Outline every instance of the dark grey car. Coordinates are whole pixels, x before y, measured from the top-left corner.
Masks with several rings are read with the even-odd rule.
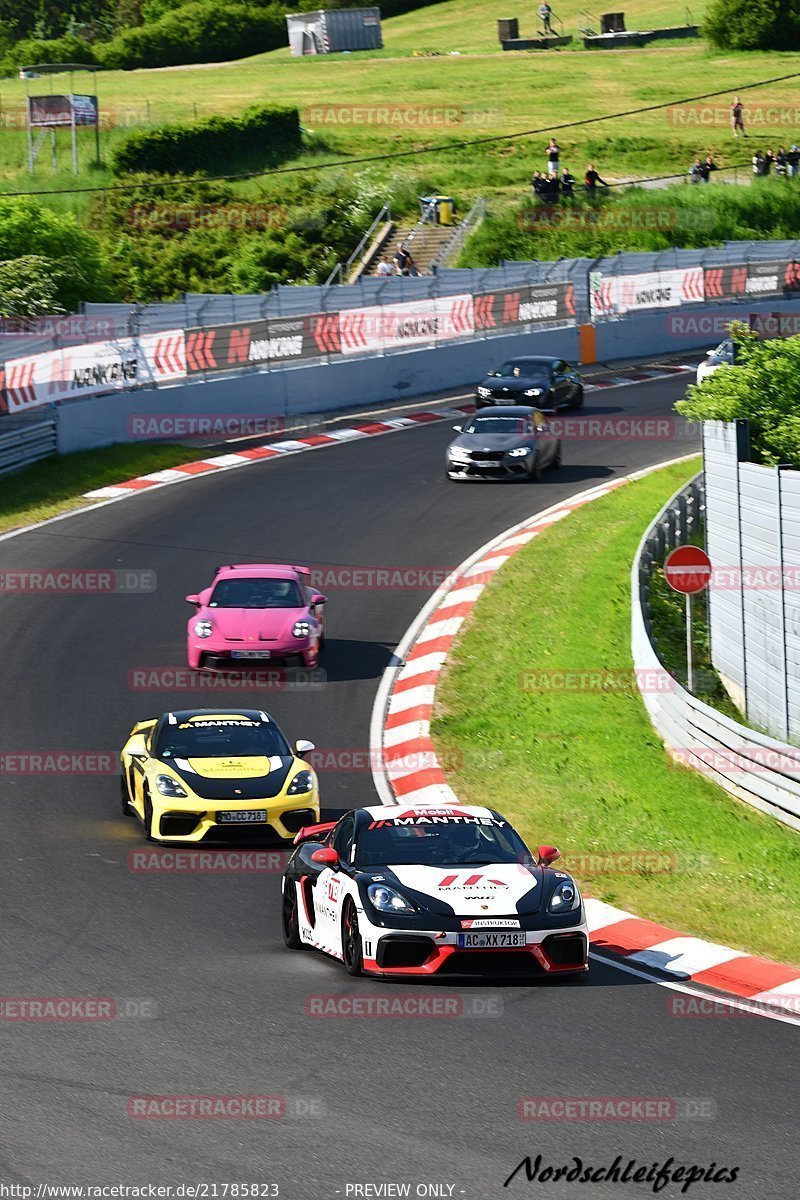
[[[504,406],[500,409],[478,411],[461,426],[454,427],[459,436],[449,446],[446,453],[446,469],[449,478],[521,478],[533,481],[540,479],[543,469],[561,465],[561,440],[554,434],[543,413],[534,407]]]

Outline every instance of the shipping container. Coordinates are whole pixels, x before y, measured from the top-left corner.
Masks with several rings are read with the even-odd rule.
[[[380,11],[378,7],[367,8],[324,10],[291,14],[286,17],[292,56],[378,49],[383,47],[381,32]]]

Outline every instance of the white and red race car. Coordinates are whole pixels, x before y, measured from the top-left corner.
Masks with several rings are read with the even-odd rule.
[[[342,961],[350,975],[400,976],[442,973],[540,976],[581,972],[588,970],[588,932],[580,890],[571,876],[552,867],[559,852],[552,846],[540,846],[535,857],[509,823],[496,811],[478,806],[409,807],[402,804],[351,810],[337,822],[306,827],[299,832],[283,878],[282,926],[285,944],[291,949],[314,948]]]

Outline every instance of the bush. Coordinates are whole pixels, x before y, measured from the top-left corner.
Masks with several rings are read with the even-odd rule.
[[[61,314],[76,306],[79,300],[88,298],[86,277],[79,263],[72,259],[57,260],[39,255],[28,255],[8,261],[0,261],[0,318],[19,316],[32,317]]]
[[[232,3],[224,5],[211,0],[197,0],[167,12],[155,22],[123,31],[101,49],[103,66],[118,69],[136,69],[235,59],[274,49],[288,44],[285,9],[276,2],[262,7],[251,3]]]
[[[800,3],[796,0],[712,0],[703,25],[703,32],[717,47],[727,50],[794,50],[800,48]]]
[[[92,47],[85,40],[70,34],[55,39],[43,40],[31,38],[18,41],[7,51],[3,61],[3,66],[9,69],[27,65],[33,65],[49,63],[78,63],[88,65],[97,65],[98,59]]]
[[[72,216],[61,216],[28,198],[0,198],[0,297],[4,309],[19,313],[18,304],[26,305],[24,316],[36,311],[35,306],[40,300],[50,312],[74,310],[82,300],[104,300],[110,297],[108,268],[98,240],[94,234],[80,226]]]
[[[760,341],[755,333],[742,323],[732,322],[731,334],[737,346],[737,366],[716,371],[701,383],[690,387],[687,398],[676,403],[675,410],[690,421],[717,420],[729,422],[742,418],[749,420],[753,461],[767,465],[786,464],[800,469],[800,337]]]
[[[150,130],[138,130],[131,133],[113,152],[112,165],[115,173],[148,172],[168,174],[212,172],[250,162],[258,166],[278,161],[299,151],[301,144],[299,114],[296,109],[252,106],[239,117],[213,117],[189,123],[163,126]]]

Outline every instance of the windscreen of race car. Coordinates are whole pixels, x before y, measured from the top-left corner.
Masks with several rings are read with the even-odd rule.
[[[292,752],[284,736],[274,723],[239,719],[190,721],[179,726],[165,725],[162,729],[155,755],[163,759],[236,758],[261,756],[268,757],[291,757]]]
[[[359,837],[356,866],[363,870],[382,865],[483,865],[518,862],[525,866],[533,863],[531,854],[519,836],[506,824],[474,824],[455,820],[429,826],[405,826],[378,824],[363,830]]]

